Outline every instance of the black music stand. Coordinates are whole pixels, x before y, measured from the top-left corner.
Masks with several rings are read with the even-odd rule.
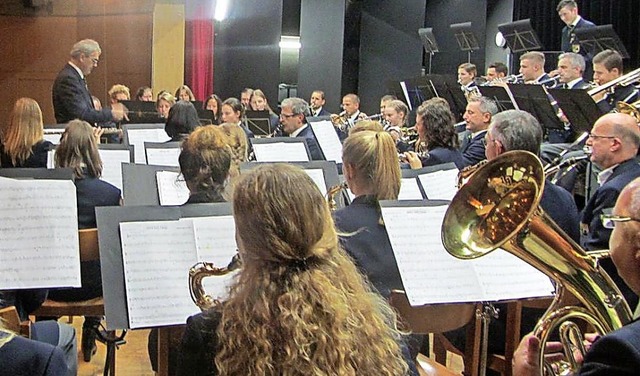
[[[552,98],[550,98],[541,85],[507,84],[519,109],[531,113],[539,122],[546,131],[545,134],[550,130],[564,130],[564,125],[558,117],[551,103]]]
[[[466,23],[451,24],[450,28],[454,33],[457,42],[459,47],[462,51],[466,51],[468,55],[468,62],[470,62],[470,57],[472,51],[480,49],[477,39],[472,31],[471,22],[464,22]]]
[[[119,101],[128,109],[128,117],[129,119],[127,123],[132,124],[141,124],[160,123],[164,123],[165,119],[162,118],[157,111],[155,102],[139,101]]]
[[[496,104],[500,112],[502,111],[516,109],[516,106],[509,92],[504,87],[500,86],[478,86],[479,91],[483,96],[493,100]]]
[[[571,124],[574,131],[578,133],[589,132],[596,121],[603,114],[586,90],[549,89],[549,93],[555,98],[559,106]]]
[[[440,51],[436,41],[432,28],[418,28],[418,34],[421,40],[424,47],[425,51],[429,56],[429,64],[427,73],[431,75],[432,59],[434,54]]]
[[[271,124],[269,113],[267,110],[259,111],[253,111],[247,110],[245,113],[248,128],[257,136],[265,136],[273,134],[274,129],[272,129]]]
[[[498,25],[498,29],[503,35],[506,41],[506,42],[512,53],[524,52],[541,49],[541,42],[531,26],[530,19],[526,19]]]
[[[439,96],[429,77],[435,76],[430,74],[425,76],[401,81],[399,82],[400,92],[396,95],[399,97],[404,96],[410,109],[414,109],[421,105],[425,100]],[[404,94],[406,89],[406,95]]]
[[[449,104],[452,112],[456,118],[456,122],[461,120],[466,108],[467,101],[461,89],[456,77],[452,75],[429,75],[425,77],[431,81],[431,84],[437,93],[437,97],[445,99]]]
[[[613,29],[612,24],[588,28],[577,28],[573,31],[577,42],[586,49],[590,56],[594,56],[598,53],[604,50],[609,49],[616,51],[624,58],[629,58],[630,56],[623,43]]]

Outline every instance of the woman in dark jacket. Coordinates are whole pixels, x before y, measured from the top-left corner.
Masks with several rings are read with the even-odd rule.
[[[0,130],[0,167],[6,168],[11,167],[47,168],[47,155],[49,150],[52,146],[51,142],[44,140],[43,122],[41,109],[36,101],[30,98],[21,98],[16,101],[13,109],[10,122],[8,126]]]

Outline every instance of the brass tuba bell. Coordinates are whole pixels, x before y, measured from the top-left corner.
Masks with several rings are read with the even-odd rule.
[[[622,295],[610,278],[599,266],[596,258],[589,255],[560,229],[544,212],[539,206],[544,187],[545,176],[541,162],[534,154],[524,151],[512,151],[501,155],[478,169],[460,189],[449,206],[442,225],[442,240],[447,251],[457,258],[470,259],[480,257],[500,247],[515,255],[539,270],[555,281],[556,293],[553,302],[536,326],[534,333],[540,340],[542,350],[552,330],[572,324],[569,319],[584,320],[602,334],[615,330],[631,320],[631,312]],[[584,306],[561,306],[566,290],[576,297]],[[575,373],[578,364],[570,358],[570,367]],[[544,364],[544,353],[540,351],[540,364]],[[574,346],[565,342],[564,346]]]

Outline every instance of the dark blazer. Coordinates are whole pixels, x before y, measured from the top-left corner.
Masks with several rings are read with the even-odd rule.
[[[321,107],[321,108],[319,113],[314,115],[312,112],[312,116],[320,117],[323,116],[329,116],[332,114],[323,107],[325,106]]]
[[[467,166],[474,165],[485,159],[486,159],[485,152],[485,148],[483,140],[487,131],[483,131],[471,139],[471,133],[468,131],[466,131],[461,141],[461,145],[460,150],[462,154],[463,163],[465,167]]]
[[[19,290],[0,290],[0,308],[3,308],[11,306],[15,306],[21,320],[24,321],[28,320],[28,315],[40,307],[47,298],[48,290],[46,289],[23,289]]]
[[[62,350],[49,344],[16,336],[7,343],[0,347],[0,376],[66,376],[68,371]],[[0,331],[0,338],[7,335],[5,331]]]
[[[463,169],[465,166],[463,158],[461,152],[457,149],[451,149],[438,147],[431,150],[427,153],[425,157],[421,158],[422,167],[437,165],[442,164],[453,162],[459,170]]]
[[[551,80],[551,77],[546,73],[545,73],[535,81],[534,84],[540,84],[548,88],[550,88],[556,85],[556,81]]]
[[[594,23],[585,19],[581,17],[580,21],[576,24],[575,28],[571,29],[566,25],[562,28],[561,43],[561,50],[565,52],[573,52],[571,43],[573,38],[572,33],[573,29],[584,28],[588,28],[595,27]],[[579,53],[584,56],[587,56],[586,51],[583,47],[580,47]]]
[[[74,67],[67,63],[59,73],[54,82],[52,90],[52,97],[56,122],[60,124],[66,123],[77,118],[93,124],[112,121],[113,117],[110,109],[104,109],[99,111],[94,108],[92,98],[85,81],[81,77]]]
[[[404,289],[396,261],[385,226],[380,223],[380,210],[376,199],[371,196],[360,196],[355,198],[351,204],[346,207],[335,212],[334,216],[336,228],[345,235],[339,237],[344,250],[349,254],[360,271],[367,276],[369,280],[383,297],[388,298],[392,289]]]
[[[580,238],[580,216],[574,199],[571,194],[563,188],[549,182],[545,181],[544,189],[540,204],[542,208],[557,225],[568,235],[579,244]]]
[[[575,83],[570,89],[574,90],[578,89],[579,90],[585,90],[590,88],[590,84],[583,79],[581,79],[581,80]]]
[[[583,232],[581,238],[581,245],[588,251],[594,250],[609,249],[609,239],[611,235],[611,230],[603,228],[600,215],[611,210],[612,210],[619,195],[622,190],[627,184],[640,175],[640,165],[635,158],[622,163],[615,168],[613,173],[605,183],[597,189],[592,197],[587,203],[583,211],[581,220],[582,224],[588,226],[588,230]],[[611,259],[603,259],[600,263],[620,289],[630,306],[635,307],[638,302],[638,297],[626,284],[619,275]]]
[[[308,126],[299,133],[297,137],[305,138],[305,141],[309,149],[311,160],[325,160],[324,156],[321,150],[313,132],[310,125],[307,122]]]
[[[598,107],[603,113],[607,113],[615,109],[618,102],[624,102],[629,104],[634,102],[638,100],[638,95],[639,91],[635,86],[631,85],[625,86],[615,86],[613,93],[607,93],[604,98],[597,103]]]
[[[32,148],[32,155],[25,161],[16,165],[13,164],[9,155],[4,152],[4,145],[0,142],[0,167],[5,168],[17,167],[18,168],[46,168],[47,166],[48,152],[53,145],[50,141],[42,140],[34,145]]]
[[[640,368],[640,321],[634,321],[617,330],[612,332],[597,340],[586,354],[579,376],[607,376],[612,375],[621,376],[630,375],[637,375]]]

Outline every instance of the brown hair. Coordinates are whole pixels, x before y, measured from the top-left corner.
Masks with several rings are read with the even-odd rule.
[[[227,142],[230,148],[232,155],[232,167],[234,176],[238,174],[240,164],[248,160],[248,143],[246,135],[243,129],[236,124],[232,123],[223,123],[219,127],[227,137]]]
[[[100,178],[102,171],[102,163],[98,148],[96,139],[93,132],[94,128],[85,121],[76,119],[69,122],[61,138],[60,143],[56,149],[55,158],[55,163],[56,167],[69,168],[73,169],[76,178],[83,178],[85,174],[95,178]]]

